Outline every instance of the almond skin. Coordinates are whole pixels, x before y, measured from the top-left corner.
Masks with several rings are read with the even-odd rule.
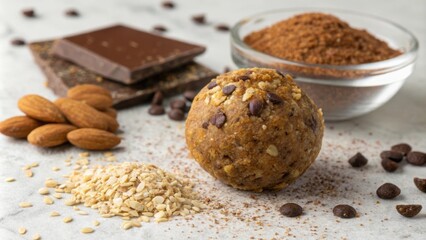
[[[33,130],[28,136],[27,139],[31,144],[41,147],[52,147],[60,145],[67,142],[67,134],[71,131],[75,130],[76,128],[75,126],[67,124],[47,124]]]
[[[1,122],[0,123],[0,133],[4,134],[4,135],[15,138],[26,138],[30,132],[44,124],[27,116],[15,116],[17,117],[12,117]]]
[[[110,125],[104,114],[98,111],[92,107],[82,102],[67,98],[61,98],[57,100],[56,99],[55,103],[61,111],[72,124],[80,128],[94,128],[104,130],[108,130]]]
[[[116,146],[121,142],[120,138],[112,133],[105,131],[97,129],[89,128],[82,128],[69,132],[67,136],[69,143],[70,141],[73,145],[83,149],[92,150],[106,150],[111,149]]]
[[[113,106],[113,101],[112,97],[100,94],[88,93],[86,94],[80,94],[69,98],[83,102],[91,106],[100,111],[103,111]]]
[[[111,117],[116,118],[117,116],[117,111],[113,108],[109,108],[101,112],[103,113],[110,116]]]
[[[50,101],[38,95],[27,95],[23,97],[18,101],[18,108],[28,116],[34,119],[50,123],[63,123],[67,121],[57,106]]]
[[[67,97],[72,98],[74,99],[80,95],[85,94],[99,94],[104,95],[108,97],[112,98],[110,91],[102,87],[92,84],[81,84],[69,89],[67,93]]]

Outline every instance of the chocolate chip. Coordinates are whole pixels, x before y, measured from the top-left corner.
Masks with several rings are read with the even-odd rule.
[[[154,31],[164,33],[162,32],[167,32],[167,28],[165,26],[159,25],[157,25],[153,27],[153,29]]]
[[[162,92],[160,91],[156,91],[152,99],[152,100],[151,104],[154,105],[162,105],[164,97]]]
[[[219,111],[220,112],[218,112],[214,115],[211,117],[210,122],[210,123],[218,128],[224,127],[223,126],[225,123],[227,119],[225,114],[224,113]]]
[[[69,9],[65,11],[65,15],[71,17],[78,17],[80,15],[78,11],[74,9]]]
[[[151,106],[148,111],[149,114],[151,115],[158,116],[156,115],[161,115],[165,114],[165,110],[163,106],[159,105],[151,105]]]
[[[281,72],[277,70],[276,69],[276,73],[281,76],[281,77],[286,78],[284,74]]]
[[[423,179],[415,177],[414,180],[414,182],[417,188],[421,191],[425,193],[426,193],[426,179]]]
[[[268,100],[272,103],[275,104],[281,104],[283,101],[281,97],[274,93],[268,92],[267,95]]]
[[[207,86],[208,89],[211,89],[217,86],[217,85],[216,81],[211,81]]]
[[[314,116],[312,115],[305,121],[305,125],[311,128],[314,133],[315,133],[317,126],[317,122]]]
[[[387,159],[391,160],[395,162],[401,162],[404,156],[401,152],[395,151],[382,151],[380,155],[381,159]]]
[[[410,218],[415,216],[421,211],[422,207],[422,205],[414,204],[410,204],[412,205],[397,205],[396,207],[396,211],[397,209],[398,213],[405,217]]]
[[[407,153],[407,159],[406,157],[407,162],[413,165],[420,166],[424,165],[426,162],[426,154],[422,152],[414,151]]]
[[[231,95],[236,88],[236,86],[231,84],[232,85],[229,85],[225,86],[222,90],[223,94],[227,96]]]
[[[185,113],[180,109],[171,109],[168,113],[168,117],[173,120],[177,121],[181,121],[185,119]]]
[[[171,9],[175,8],[175,3],[171,1],[163,1],[162,4],[163,7],[167,9]]]
[[[247,75],[241,75],[243,76],[238,76],[238,79],[245,81],[250,79],[251,78]]]
[[[295,203],[287,203],[283,205],[282,205],[279,210],[282,215],[289,217],[295,217],[300,216],[303,212],[303,210],[301,206]]]
[[[193,23],[194,21],[197,24],[201,25],[206,23],[206,18],[204,14],[200,14],[192,16]]]
[[[382,185],[377,189],[376,193],[379,198],[386,199],[392,199],[400,195],[401,191],[399,187],[391,183],[386,183]]]
[[[179,109],[183,111],[184,111],[186,106],[186,102],[183,100],[179,99],[175,99],[170,102],[170,107],[173,109]]]
[[[220,24],[216,26],[216,30],[223,32],[226,32],[230,30],[229,26],[225,24]]]
[[[209,125],[209,122],[205,121],[207,122],[203,122],[202,127],[202,128],[207,129]]]
[[[397,144],[391,147],[392,152],[393,151],[397,151],[400,152],[405,156],[410,152],[412,148],[411,147],[409,144],[405,143],[399,143],[401,144]]]
[[[388,172],[393,172],[397,170],[399,166],[398,165],[397,163],[391,160],[387,159],[383,159],[381,162],[382,167]]]
[[[22,46],[26,44],[25,40],[24,40],[20,38],[16,38],[11,40],[11,44],[14,46]]]
[[[22,10],[22,13],[25,17],[32,18],[36,17],[35,10],[33,9],[26,9]]]
[[[197,94],[197,92],[192,90],[188,90],[183,93],[184,98],[190,102],[192,102],[196,96]]]
[[[356,217],[357,212],[356,211],[353,207],[349,205],[341,204],[342,205],[338,205],[333,208],[333,212],[334,216],[336,216],[342,218],[352,218]]]
[[[251,114],[251,115],[256,116],[260,116],[263,108],[263,102],[260,100],[256,99],[252,99],[249,103],[249,110]]]
[[[366,165],[368,161],[368,159],[359,152],[358,152],[348,160],[349,164],[353,167],[358,168]]]

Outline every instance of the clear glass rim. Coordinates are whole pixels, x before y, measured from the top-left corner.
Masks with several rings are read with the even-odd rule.
[[[293,65],[303,67],[319,68],[341,70],[368,70],[392,68],[402,65],[409,64],[415,60],[419,45],[417,38],[406,28],[398,24],[384,18],[373,15],[358,12],[350,10],[346,10],[329,8],[283,8],[285,9],[272,10],[247,17],[241,20],[234,25],[231,30],[231,40],[239,47],[247,51],[254,56],[264,59],[289,65]],[[239,36],[239,31],[246,23],[254,21],[264,16],[271,14],[286,12],[322,12],[331,13],[335,12],[338,13],[350,14],[371,19],[375,21],[379,21],[392,26],[398,29],[403,33],[409,36],[411,44],[410,48],[405,51],[401,54],[393,58],[381,61],[360,64],[348,65],[315,64],[300,62],[277,57],[255,50],[246,44]]]

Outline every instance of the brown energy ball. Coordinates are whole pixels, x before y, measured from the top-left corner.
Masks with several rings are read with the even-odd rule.
[[[206,171],[223,182],[237,189],[260,191],[264,189],[280,190],[286,187],[301,175],[313,162],[320,151],[324,128],[324,123],[322,113],[309,97],[302,92],[289,75],[285,76],[273,69],[254,68],[250,69],[241,69],[223,74],[217,77],[201,90],[194,100],[186,122],[186,139],[189,149],[193,156]]]

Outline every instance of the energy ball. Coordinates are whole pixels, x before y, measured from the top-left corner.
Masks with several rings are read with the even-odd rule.
[[[267,189],[274,190],[281,190],[290,184],[306,171],[316,158],[321,148],[324,126],[322,112],[306,94],[295,84],[290,75],[284,75],[274,69],[256,68],[237,70],[220,75],[214,79],[200,91],[193,101],[186,123],[186,141],[191,154],[202,167],[213,176],[223,182],[237,189],[245,190],[260,191]]]

